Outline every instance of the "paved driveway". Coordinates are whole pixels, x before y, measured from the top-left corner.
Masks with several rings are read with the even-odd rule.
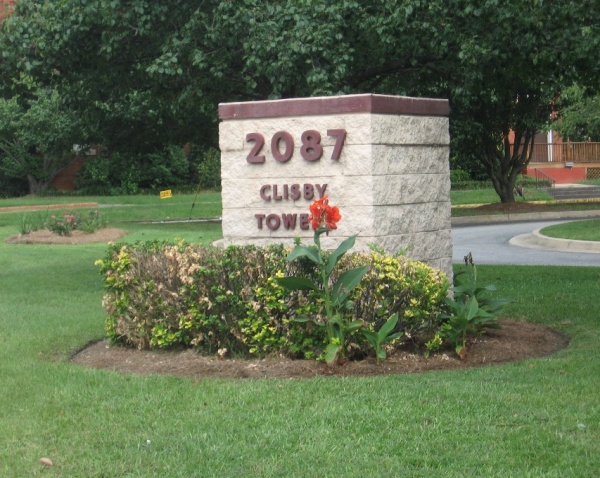
[[[475,263],[482,264],[547,265],[600,266],[600,253],[583,253],[527,248],[510,244],[509,240],[518,235],[530,233],[536,229],[570,221],[564,220],[494,224],[453,227],[452,235],[453,241],[453,263],[462,263],[464,256],[471,252]]]

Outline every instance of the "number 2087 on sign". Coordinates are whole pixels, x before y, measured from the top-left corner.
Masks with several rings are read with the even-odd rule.
[[[279,131],[272,136],[271,141],[271,151],[274,159],[280,162],[286,162],[291,159],[295,149],[294,139],[290,133],[285,131]],[[307,130],[302,133],[301,138],[300,154],[306,161],[318,161],[323,155],[323,147],[321,144],[321,134],[315,130]],[[261,152],[265,144],[265,137],[259,133],[248,133],[246,136],[246,142],[254,144],[250,152],[246,158],[247,162],[255,164],[264,163],[266,158]],[[335,138],[335,143],[331,157],[334,160],[339,160],[344,144],[346,136],[346,129],[327,129],[327,136]]]

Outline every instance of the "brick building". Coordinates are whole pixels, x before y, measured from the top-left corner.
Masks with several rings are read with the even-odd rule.
[[[14,6],[16,2],[16,0],[0,0],[0,23],[14,10]]]

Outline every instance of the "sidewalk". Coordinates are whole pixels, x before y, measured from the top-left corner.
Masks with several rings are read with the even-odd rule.
[[[579,253],[600,253],[600,242],[594,241],[588,241],[554,238],[542,235],[539,229],[535,229],[532,233],[516,236],[510,239],[509,243],[516,246],[554,251],[572,252]]]

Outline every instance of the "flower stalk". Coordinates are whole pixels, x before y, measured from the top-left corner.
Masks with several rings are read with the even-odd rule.
[[[357,236],[352,236],[342,242],[331,254],[326,261],[321,245],[320,236],[336,229],[341,217],[338,208],[329,205],[328,196],[324,196],[320,199],[315,201],[310,207],[310,220],[314,231],[313,246],[296,245],[287,258],[288,263],[300,257],[306,257],[317,265],[321,284],[316,284],[308,278],[288,277],[276,278],[281,285],[289,290],[313,290],[322,298],[325,307],[326,323],[310,318],[298,318],[297,321],[302,322],[313,321],[316,325],[326,327],[328,342],[325,352],[325,361],[330,364],[345,357],[345,341],[347,334],[360,329],[364,326],[361,321],[349,321],[343,312],[347,304],[350,292],[357,286],[368,269],[368,265],[344,271],[332,287],[330,283],[331,276],[337,264],[347,251],[353,247]]]

